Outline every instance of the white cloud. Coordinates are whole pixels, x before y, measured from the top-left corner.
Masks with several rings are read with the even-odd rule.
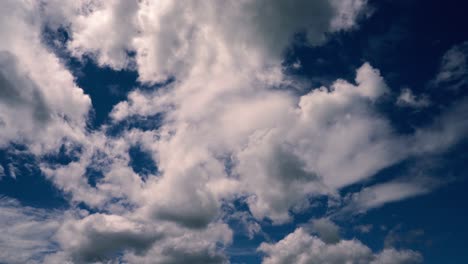
[[[345,203],[347,204],[343,210],[346,213],[362,213],[370,209],[379,207],[385,204],[398,201],[430,192],[431,188],[425,186],[421,183],[417,182],[412,183],[408,182],[390,182],[373,185],[369,187],[367,187],[356,193],[351,194],[345,198]]]
[[[373,225],[371,224],[368,224],[364,225],[358,225],[354,227],[354,229],[362,233],[366,234],[370,232],[373,228]]]
[[[43,45],[42,38],[42,32],[43,22],[40,10],[40,3],[35,1],[7,1],[2,2],[0,25],[0,32],[2,39],[0,46],[0,127],[2,127],[2,133],[0,137],[0,146],[4,146],[13,140],[22,143],[27,143],[32,151],[39,153],[52,150],[60,146],[63,138],[67,137],[71,140],[82,139],[87,114],[91,104],[89,97],[83,94],[82,90],[75,85],[73,76],[63,67],[58,58]]]
[[[439,115],[431,125],[417,129],[413,136],[408,138],[407,146],[411,148],[411,152],[417,154],[421,154],[435,152],[440,152],[444,151],[461,140],[463,140],[468,130],[468,125],[466,113],[468,110],[468,99],[464,98],[454,102]]]
[[[128,56],[128,52],[135,52],[135,61],[141,80],[147,82],[161,81],[172,75],[183,76],[229,64],[235,67],[243,67],[247,65],[263,65],[268,60],[281,60],[282,53],[297,32],[304,31],[309,42],[314,45],[322,43],[325,39],[324,33],[354,28],[356,19],[365,7],[366,0],[333,1],[323,0],[310,2],[301,0],[289,1],[252,1],[230,2],[208,1],[202,3],[195,1],[186,1],[182,3],[174,1],[147,1],[127,1],[123,4],[119,1],[80,1],[70,2],[55,8],[54,1],[49,5],[53,11],[48,13],[55,26],[64,25],[68,28],[72,39],[68,44],[69,50],[76,56],[80,57],[85,54],[93,54],[100,65],[106,65],[116,69],[130,66],[132,58]],[[239,57],[241,61],[235,62]]]
[[[30,207],[23,207],[20,203],[15,200],[4,197],[0,199],[0,231],[2,235],[0,237],[0,262],[5,263],[42,263],[42,259],[44,255],[57,250],[57,246],[50,242],[52,237],[60,224],[61,218],[61,212],[57,212],[44,209],[37,209]]]
[[[181,232],[176,235],[169,233],[170,237],[154,245],[146,255],[127,254],[124,259],[130,263],[166,263],[171,264],[194,263],[224,264],[229,262],[228,258],[223,251],[225,247],[229,245],[232,241],[232,231],[224,224],[213,224],[201,231]]]
[[[441,86],[448,87],[455,90],[459,89],[467,84],[468,70],[468,61],[467,57],[468,51],[468,42],[464,42],[464,43],[454,46],[445,53],[442,58],[440,66],[439,71],[433,82],[436,87]]]
[[[232,242],[232,232],[227,225],[220,223],[212,223],[206,229],[193,231],[177,227],[175,225],[152,221],[148,222],[131,216],[131,213],[126,215],[98,214],[91,214],[83,210],[56,211],[22,206],[18,201],[6,198],[0,198],[0,230],[3,234],[0,238],[0,245],[3,250],[0,253],[0,262],[11,263],[106,263],[119,259],[131,263],[185,263],[188,259],[193,263],[227,263],[227,259],[222,250]]]
[[[284,264],[288,263],[307,264],[315,263],[316,264],[339,264],[352,263],[357,264],[361,263],[382,264],[386,263],[401,264],[414,264],[422,262],[422,258],[419,253],[409,250],[398,251],[394,249],[386,249],[379,253],[374,253],[366,246],[357,240],[342,240],[335,244],[327,244],[317,237],[309,235],[304,229],[299,228],[275,244],[262,243],[258,250],[265,254],[262,264]]]
[[[304,32],[310,45],[323,44],[326,33],[355,28],[358,15],[365,7],[365,1],[218,1],[203,2],[193,1],[49,1],[40,3],[7,1],[2,9],[0,32],[4,39],[0,45],[0,96],[0,125],[6,128],[0,137],[0,146],[22,140],[37,154],[59,149],[60,144],[80,148],[79,158],[65,165],[52,164],[46,160],[41,162],[41,170],[55,186],[69,195],[72,206],[83,203],[99,213],[87,215],[70,211],[60,226],[54,225],[56,252],[47,256],[48,263],[103,261],[118,258],[133,263],[224,263],[228,261],[222,249],[232,241],[232,231],[222,222],[222,204],[243,197],[256,220],[269,219],[278,224],[291,220],[291,208],[307,209],[309,199],[321,195],[339,197],[338,191],[345,186],[367,179],[382,169],[411,156],[444,150],[464,136],[468,128],[463,120],[467,102],[459,103],[442,115],[432,126],[419,129],[414,135],[402,136],[393,131],[390,123],[374,107],[389,90],[379,71],[366,62],[357,69],[354,83],[339,79],[328,87],[320,87],[300,96],[286,88],[304,84],[284,74],[281,64],[282,54],[298,32]],[[85,130],[86,119],[91,103],[59,60],[41,41],[41,29],[47,25],[56,28],[63,25],[71,36],[66,45],[71,54],[79,58],[89,54],[99,65],[119,69],[136,69],[142,83],[155,83],[175,76],[173,83],[154,91],[134,90],[127,99],[114,107],[110,117],[117,123],[135,116],[151,116],[162,113],[161,127],[154,130],[125,129],[118,137],[106,136],[113,123],[91,132]],[[337,227],[323,220],[312,224],[322,239],[311,236],[299,229],[275,245],[263,244],[260,249],[267,254],[265,263],[321,261],[327,263],[342,263],[347,259],[385,263],[387,255],[402,259],[417,259],[418,254],[405,251],[386,251],[376,254],[357,240],[339,240]],[[357,204],[367,209],[429,191],[417,185],[391,183],[371,187],[356,195]],[[140,144],[157,163],[159,174],[144,180],[130,168],[129,147]],[[88,167],[98,168],[103,175],[93,187],[89,182]],[[22,262],[23,258],[10,257],[12,261]],[[260,232],[253,224],[249,232]],[[366,193],[377,199],[369,202]]]
[[[357,71],[356,85],[340,80],[331,87],[318,89],[299,98],[286,91],[274,91],[263,81],[242,72],[230,82],[225,82],[225,77],[232,78],[230,74],[215,78],[198,85],[198,78],[176,83],[165,90],[161,90],[149,95],[136,91],[131,93],[129,101],[119,104],[114,111],[114,116],[118,121],[129,115],[153,115],[159,111],[165,111],[163,126],[157,131],[145,134],[151,138],[144,143],[154,154],[163,177],[147,183],[146,199],[154,216],[173,220],[194,217],[205,224],[216,216],[220,198],[232,197],[234,193],[243,193],[249,196],[248,203],[255,217],[259,218],[268,217],[278,222],[290,220],[288,210],[313,194],[333,193],[336,189],[372,175],[376,171],[396,159],[388,154],[394,145],[387,129],[388,125],[386,121],[371,113],[372,103],[388,90],[378,72],[366,64]],[[225,172],[223,159],[228,157],[233,160],[231,178]],[[153,193],[166,194],[168,198],[153,199]],[[360,154],[350,161],[346,157],[359,150]],[[347,134],[346,142],[342,140],[344,130]],[[340,175],[345,171],[350,175],[345,178]],[[204,216],[203,220],[196,216],[199,212]],[[185,194],[171,198],[173,193]],[[287,81],[279,79],[280,84]],[[189,204],[188,210],[182,209]]]
[[[94,214],[79,220],[69,219],[63,222],[55,237],[63,250],[69,254],[74,263],[87,263],[116,258],[117,254],[123,251],[130,251],[142,254],[149,250],[154,242],[162,239],[164,235],[157,230],[152,230],[149,225],[145,225],[133,222],[121,216],[113,215]]]
[[[373,264],[409,264],[422,263],[423,258],[422,257],[419,253],[411,250],[408,250],[398,251],[394,249],[385,249],[370,263]]]
[[[397,99],[397,105],[417,108],[421,108],[428,107],[431,103],[427,95],[423,95],[419,98],[414,95],[410,89],[404,88],[401,92]]]
[[[410,156],[443,150],[458,141],[467,129],[464,122],[449,122],[462,117],[463,102],[441,115],[439,123],[419,130],[414,134],[403,137],[393,133],[389,122],[375,112],[373,106],[388,89],[380,74],[368,64],[364,64],[357,72],[355,85],[339,79],[330,88],[322,87],[302,96],[298,97],[286,91],[270,89],[269,85],[240,73],[239,77],[227,83],[214,77],[197,86],[198,79],[178,82],[165,89],[150,94],[137,91],[131,93],[129,101],[119,104],[114,110],[114,116],[119,120],[136,115],[153,115],[161,110],[165,113],[162,127],[157,131],[141,133],[132,132],[133,137],[147,137],[141,141],[153,153],[163,177],[147,182],[144,188],[145,204],[143,211],[158,218],[179,222],[184,225],[204,226],[217,217],[221,199],[245,196],[250,209],[256,219],[271,218],[276,224],[291,220],[289,210],[299,205],[306,205],[308,198],[322,194],[335,195],[338,189],[370,177],[380,170]],[[379,205],[431,191],[415,183],[406,188],[406,195],[399,192],[392,197],[384,197],[389,186],[383,188]],[[224,164],[226,159],[232,160],[230,176],[225,170]],[[287,77],[280,75],[280,84],[287,81]],[[154,193],[162,194],[164,198],[154,199]],[[432,140],[435,136],[445,140]],[[180,194],[170,199],[175,193]]]

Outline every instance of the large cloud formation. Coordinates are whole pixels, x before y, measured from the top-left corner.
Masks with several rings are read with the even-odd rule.
[[[463,114],[468,104],[461,102],[441,115],[432,126],[420,128],[413,134],[401,135],[393,130],[390,122],[376,110],[376,105],[390,90],[379,71],[366,62],[357,69],[354,82],[338,79],[328,87],[317,87],[306,93],[311,86],[284,73],[282,62],[283,54],[299,33],[304,34],[309,45],[323,45],[328,34],[357,27],[357,19],[367,10],[364,0],[276,1],[62,1],[48,0],[38,2],[10,1],[2,2],[0,31],[4,39],[0,45],[0,126],[5,129],[0,138],[0,147],[13,142],[26,144],[37,157],[56,152],[63,144],[68,154],[79,148],[76,158],[64,165],[41,159],[40,169],[56,187],[66,193],[72,206],[61,218],[54,214],[41,218],[26,216],[24,208],[15,213],[26,221],[54,223],[46,240],[57,247],[45,252],[42,247],[28,247],[23,258],[0,255],[6,262],[43,261],[49,263],[79,263],[117,261],[136,263],[226,263],[230,260],[224,251],[232,242],[232,231],[226,223],[223,205],[238,200],[244,201],[256,222],[269,219],[276,225],[293,220],[292,211],[305,211],[314,197],[327,196],[341,200],[343,211],[353,207],[363,211],[429,191],[435,186],[415,180],[382,183],[347,197],[339,197],[339,189],[372,177],[382,169],[410,157],[442,151],[457,142],[468,130]],[[134,89],[126,99],[113,107],[110,123],[92,131],[86,129],[87,115],[91,107],[91,101],[75,83],[72,75],[44,42],[42,33],[45,28],[49,30],[66,30],[68,37],[64,47],[75,59],[90,58],[104,68],[137,70],[140,84],[149,85],[170,81],[160,89]],[[357,240],[340,240],[335,236],[320,240],[300,228],[276,244],[262,244],[260,250],[266,254],[265,263],[344,263],[351,258],[356,263],[389,263],[390,259],[401,259],[400,263],[418,263],[420,254],[410,251],[385,250],[376,254]],[[158,174],[142,177],[132,169],[129,150],[137,145],[157,163]],[[156,116],[162,120],[156,129],[123,129],[118,136],[110,136],[109,131],[120,123],[137,117],[152,118]],[[103,175],[93,182],[91,171],[97,171]]]
[[[315,263],[318,264],[340,264],[344,263],[365,264],[413,264],[422,263],[422,258],[420,254],[410,250],[404,251],[400,251],[393,249],[384,249],[382,252],[375,254],[366,246],[356,240],[342,240],[335,244],[327,244],[317,237],[310,235],[301,228],[298,228],[282,240],[275,244],[271,244],[263,243],[258,249],[266,255],[262,263],[265,264],[284,264],[288,263],[307,264]]]
[[[2,2],[0,33],[3,39],[0,45],[0,126],[2,130],[0,137],[0,146],[4,146],[11,142],[28,143],[32,151],[37,153],[58,148],[65,136],[71,139],[82,140],[84,135],[82,131],[86,123],[86,118],[91,105],[90,99],[74,82],[74,78],[66,68],[59,62],[58,58],[43,45],[42,36],[43,19],[40,14],[40,3],[35,1],[8,1]]]

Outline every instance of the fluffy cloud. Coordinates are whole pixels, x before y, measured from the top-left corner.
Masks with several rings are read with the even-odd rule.
[[[0,203],[1,210],[0,215],[2,236],[0,244],[4,250],[0,254],[0,261],[7,263],[107,263],[111,261],[119,261],[133,263],[185,263],[189,260],[193,263],[228,263],[227,257],[223,253],[223,248],[232,242],[232,232],[227,225],[220,223],[214,223],[204,230],[194,231],[179,228],[170,224],[140,221],[131,217],[107,214],[89,214],[84,210],[53,211],[24,207],[15,200],[1,198]]]
[[[382,264],[386,263],[401,264],[414,264],[422,262],[422,258],[419,253],[409,250],[398,251],[394,249],[386,249],[379,253],[374,253],[366,246],[357,240],[342,240],[335,244],[327,244],[317,237],[309,235],[304,229],[298,228],[292,233],[288,235],[283,239],[275,244],[262,243],[258,250],[266,255],[265,256],[262,263],[267,264],[273,264],[292,263],[305,264],[318,263],[337,264],[352,263],[357,264],[361,263]]]
[[[43,220],[55,224],[31,242],[43,238],[55,242],[56,247],[45,253],[48,263],[107,261],[118,260],[133,263],[225,263],[229,260],[222,250],[232,242],[232,230],[223,222],[223,203],[244,200],[253,216],[248,216],[251,233],[260,232],[256,222],[266,218],[279,225],[292,219],[291,209],[305,210],[311,198],[324,195],[339,198],[339,189],[371,177],[384,168],[410,157],[444,150],[466,135],[468,122],[462,122],[468,104],[461,102],[448,110],[431,126],[418,129],[413,135],[398,135],[392,128],[390,122],[377,111],[376,106],[389,90],[379,71],[366,62],[358,68],[354,82],[338,79],[328,87],[318,87],[305,94],[297,94],[311,87],[284,73],[281,63],[283,54],[298,33],[304,33],[309,44],[318,45],[324,42],[327,33],[352,29],[366,5],[363,0],[329,1],[184,1],[51,1],[38,2],[6,1],[2,10],[0,31],[5,40],[0,43],[0,125],[6,128],[0,137],[0,147],[16,140],[26,144],[37,156],[63,146],[68,150],[79,149],[75,159],[65,164],[57,164],[46,159],[40,160],[41,170],[54,185],[69,196],[72,208],[61,220]],[[116,105],[111,114],[112,122],[94,131],[86,131],[86,116],[91,106],[89,98],[75,85],[73,77],[43,43],[41,33],[44,27],[54,30],[62,26],[69,34],[65,48],[76,58],[90,57],[103,67],[137,70],[141,83],[152,84],[170,79],[171,83],[152,91],[137,89],[131,92],[126,100]],[[346,259],[359,263],[386,263],[392,258],[404,263],[416,263],[421,259],[416,252],[388,250],[376,254],[357,240],[339,240],[338,227],[327,219],[312,222],[312,228],[321,238],[309,235],[301,227],[277,244],[262,244],[260,250],[266,254],[265,263],[343,263]],[[367,209],[430,191],[422,186],[390,182],[370,187],[352,196],[350,204]],[[158,174],[142,177],[131,168],[130,147],[139,145],[157,162]],[[113,127],[136,116],[150,118],[157,115],[161,124],[155,129],[124,128],[116,138],[108,135]],[[24,262],[43,250],[40,246],[30,248],[18,247],[27,254],[23,257],[5,256],[8,262]],[[98,171],[101,176],[93,180],[91,171]],[[36,226],[42,221],[25,217]],[[91,211],[73,209],[82,205]]]
[[[54,1],[43,2],[43,22],[53,29],[63,27],[71,34],[66,46],[73,56],[91,55],[101,64],[117,69],[132,67],[134,62],[142,82],[156,82],[176,75],[177,83],[171,92],[142,96],[135,92],[131,94],[128,103],[124,102],[115,108],[112,116],[118,120],[124,119],[137,107],[140,115],[178,109],[168,114],[167,125],[152,135],[161,138],[147,147],[152,150],[164,174],[161,179],[149,181],[145,184],[128,169],[126,151],[130,145],[100,136],[98,132],[80,141],[83,152],[79,160],[63,166],[42,164],[42,169],[55,185],[69,193],[75,202],[83,201],[92,206],[109,206],[109,202],[120,196],[141,209],[143,214],[191,227],[204,227],[217,216],[221,199],[244,190],[248,183],[227,179],[223,163],[217,156],[240,151],[232,148],[238,144],[252,144],[247,139],[254,130],[269,129],[273,124],[289,118],[271,119],[263,108],[280,113],[287,107],[294,111],[295,98],[284,92],[273,93],[265,90],[269,85],[285,85],[279,65],[282,53],[292,40],[295,33],[303,31],[312,45],[324,42],[324,33],[352,28],[365,5],[363,1],[330,1],[286,3],[264,1],[231,3],[208,2],[200,6],[194,2],[181,4],[170,1],[133,1],[123,4],[116,1],[75,1],[59,5]],[[214,153],[208,149],[215,144],[202,135],[214,126],[237,122],[237,113],[242,107],[253,112],[253,119],[230,133],[233,139],[210,133],[218,141],[227,141]],[[86,177],[87,170],[97,153],[105,153],[109,164],[103,176],[95,188],[91,188]],[[297,196],[281,204],[272,217],[283,221],[289,217],[286,212],[288,208],[303,199],[304,194],[317,187],[311,184]],[[258,194],[259,200],[249,199],[259,218],[267,215],[273,202],[267,201],[267,209],[261,209],[269,194]],[[272,158],[292,157],[277,169],[284,171],[299,166],[302,161],[286,151]],[[227,99],[217,102],[214,111],[202,113],[220,95]],[[299,189],[299,185],[279,182],[278,188]],[[299,169],[306,179],[316,178],[314,173]],[[199,131],[184,131],[187,126],[201,126]],[[163,194],[161,199],[155,199],[153,193]],[[121,144],[122,149],[113,149],[114,144]],[[264,118],[260,128],[254,124]],[[206,78],[211,75],[220,75],[212,80]],[[177,137],[169,137],[175,130]],[[106,42],[100,41],[106,33]],[[174,162],[181,158],[185,163]],[[186,195],[173,196],[174,192]],[[264,96],[268,98],[263,106]],[[242,155],[248,155],[249,148]],[[239,160],[242,165],[251,166]],[[123,184],[127,188],[116,187]],[[276,197],[281,200],[287,197]]]
[[[237,193],[246,195],[250,210],[257,219],[269,218],[278,223],[290,220],[289,209],[316,195],[334,195],[338,189],[370,177],[380,170],[410,156],[430,152],[439,151],[459,140],[466,129],[463,122],[447,122],[452,118],[461,118],[459,110],[448,111],[441,119],[442,124],[422,129],[414,135],[402,137],[393,133],[389,122],[376,113],[373,106],[388,89],[380,74],[367,63],[357,70],[356,85],[339,79],[330,88],[322,87],[300,97],[283,90],[274,90],[257,79],[252,80],[241,74],[239,78],[225,85],[215,77],[199,86],[193,81],[173,84],[166,90],[160,90],[148,96],[136,91],[132,93],[128,103],[119,104],[113,113],[121,119],[126,116],[154,114],[162,110],[165,114],[162,127],[150,140],[157,138],[156,142],[145,141],[156,157],[159,169],[164,172],[162,178],[148,183],[147,201],[151,201],[154,193],[184,193],[170,200],[160,199],[149,203],[156,216],[168,219],[197,218],[196,214],[202,211],[205,218],[201,223],[207,224],[211,219],[215,218],[220,199],[232,197]],[[153,109],[141,107],[142,103],[151,103],[155,105]],[[430,139],[438,136],[445,138],[445,142]],[[224,166],[227,160],[231,163],[229,173]],[[190,209],[184,210],[188,200],[192,202]],[[187,184],[189,178],[198,184]],[[283,79],[278,85],[288,81]]]
[[[180,232],[173,234],[169,233],[170,237],[154,245],[146,255],[127,254],[124,259],[131,263],[166,263],[170,264],[195,263],[205,263],[216,264],[229,263],[228,257],[224,254],[224,248],[232,242],[232,231],[224,224],[212,224],[204,230],[189,232]]]
[[[280,60],[282,53],[292,40],[295,34],[302,31],[306,33],[307,39],[311,44],[321,44],[325,39],[324,33],[354,28],[356,19],[365,7],[365,1],[361,0],[332,1],[322,0],[314,2],[299,0],[285,2],[281,1],[209,1],[201,3],[197,1],[188,1],[181,3],[174,1],[147,1],[127,1],[123,3],[116,1],[78,1],[67,3],[63,6],[55,9],[51,15],[56,25],[62,24],[68,28],[72,38],[68,45],[69,50],[78,58],[87,53],[95,56],[98,63],[118,69],[130,66],[131,62],[135,63],[142,81],[149,82],[161,81],[171,76],[184,76],[228,63],[241,67],[248,65],[262,65],[268,60]],[[239,57],[243,58],[237,63],[232,61]],[[129,56],[131,52],[135,52],[135,57]],[[104,42],[102,35],[107,35]]]
[[[126,116],[154,114],[166,109],[163,126],[159,129],[157,142],[146,142],[155,152],[159,169],[164,172],[162,179],[148,182],[148,193],[185,193],[166,202],[162,199],[156,200],[156,215],[177,219],[176,215],[168,212],[169,208],[183,208],[189,199],[192,206],[199,204],[198,210],[191,207],[194,212],[204,212],[204,216],[215,217],[216,200],[236,193],[254,194],[246,200],[256,218],[268,217],[279,222],[289,220],[288,210],[312,194],[333,193],[335,189],[370,176],[379,169],[393,162],[395,155],[390,155],[394,146],[387,122],[370,112],[372,104],[388,90],[378,72],[366,63],[357,72],[356,85],[340,80],[328,88],[323,87],[299,98],[286,91],[272,90],[257,78],[253,80],[242,74],[226,87],[216,78],[204,83],[204,88],[189,93],[197,84],[191,81],[173,85],[168,90],[158,91],[153,95],[145,96],[138,92],[132,92],[129,102],[117,105],[113,115],[120,120]],[[226,159],[232,161],[230,175],[224,170]],[[359,149],[361,154],[350,160],[346,158]],[[196,180],[197,184],[187,184],[187,177]],[[346,143],[341,140],[343,131],[347,131]],[[142,106],[151,103],[156,106],[151,110]],[[340,176],[344,170],[349,175],[345,178]],[[163,105],[178,105],[177,109]],[[176,210],[177,214],[190,211]]]
[[[4,146],[13,141],[21,143],[28,143],[31,150],[37,153],[54,150],[60,146],[63,138],[67,137],[71,140],[81,140],[83,136],[83,129],[86,123],[86,117],[91,105],[89,97],[83,94],[82,90],[75,85],[72,75],[63,67],[58,58],[43,45],[42,36],[43,21],[40,12],[40,3],[33,1],[4,1],[2,4],[0,33],[2,37],[0,49],[0,125],[2,132],[0,139],[0,146]]]
[[[77,221],[72,219],[64,222],[57,234],[57,240],[65,251],[70,253],[73,260],[78,263],[87,263],[101,261],[114,258],[117,253],[124,250],[133,251],[139,254],[146,252],[154,242],[160,239],[163,235],[153,230],[147,230],[149,226],[144,226],[131,221],[123,217],[114,215],[93,214]]]

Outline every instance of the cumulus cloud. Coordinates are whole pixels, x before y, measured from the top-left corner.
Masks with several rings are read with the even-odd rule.
[[[372,106],[388,89],[379,73],[367,63],[357,70],[356,85],[338,79],[330,88],[323,87],[303,96],[298,97],[287,91],[273,90],[261,78],[242,73],[225,87],[223,81],[213,78],[204,84],[202,89],[193,90],[197,84],[190,79],[151,94],[135,91],[130,94],[129,100],[116,106],[112,115],[118,120],[137,115],[151,115],[164,111],[162,126],[156,131],[141,133],[132,131],[132,137],[138,138],[152,151],[162,175],[158,180],[150,179],[146,184],[145,199],[148,203],[144,210],[158,218],[175,221],[193,227],[206,225],[216,216],[220,199],[232,197],[237,193],[247,195],[247,202],[254,216],[259,219],[267,217],[279,223],[290,219],[288,209],[302,203],[311,195],[330,194],[338,188],[370,176],[378,170],[393,162],[399,156],[391,155],[392,149],[397,145],[392,138],[387,121],[372,113]],[[172,193],[185,194],[178,197],[153,199],[153,193],[166,194],[170,197]],[[224,162],[231,160],[231,171],[227,173]],[[361,154],[350,160],[346,158],[359,150]],[[347,140],[341,140],[343,131],[347,131]],[[340,177],[345,170],[349,177]],[[287,81],[279,79],[278,85]],[[191,222],[182,221],[192,218]]]
[[[123,111],[118,114],[120,120],[137,115],[152,115],[164,111],[161,128],[152,131],[126,130],[119,139],[95,135],[79,160],[64,166],[43,167],[43,171],[60,187],[70,192],[77,202],[83,201],[93,206],[103,206],[117,210],[112,198],[119,197],[136,208],[140,214],[156,219],[177,223],[181,226],[198,229],[203,228],[219,216],[222,200],[244,196],[253,216],[258,219],[268,218],[279,224],[291,220],[290,209],[300,205],[306,210],[308,198],[320,195],[336,195],[336,191],[343,187],[370,177],[380,170],[410,156],[443,150],[458,140],[466,129],[463,122],[449,122],[461,117],[463,104],[441,116],[440,123],[418,131],[414,136],[402,137],[394,134],[388,121],[375,113],[372,106],[389,90],[379,73],[368,64],[364,64],[357,72],[356,85],[339,79],[329,87],[322,87],[302,96],[295,96],[287,91],[273,90],[258,80],[243,79],[253,85],[258,84],[255,90],[245,90],[234,85],[225,91],[210,91],[210,83],[186,99],[184,94],[193,87],[185,82],[173,84],[168,88],[151,93],[136,91],[131,93],[129,101],[116,106],[115,111]],[[432,189],[418,183],[403,184],[405,193],[388,191],[395,183],[389,183],[363,192],[359,197],[378,196],[374,204],[362,208],[373,208],[386,203],[429,192]],[[161,176],[148,178],[145,183],[129,167],[128,149],[135,144],[143,145],[157,162]],[[105,155],[104,176],[94,188],[87,183],[86,167],[92,162],[97,152]],[[74,183],[67,174],[76,175]],[[440,136],[444,141],[431,139]],[[230,169],[225,168],[228,160]],[[200,100],[193,100],[197,95]]]
[[[121,216],[113,215],[94,214],[79,220],[68,220],[63,223],[57,234],[57,240],[66,252],[70,252],[73,260],[78,263],[86,263],[102,261],[109,259],[115,258],[115,255],[121,251],[126,250],[132,251],[141,254],[147,251],[155,241],[159,240],[162,235],[152,230],[146,230],[147,226],[140,225]]]
[[[232,242],[232,231],[224,224],[213,224],[204,230],[193,232],[181,232],[177,235],[169,233],[173,236],[154,245],[146,255],[127,254],[124,258],[131,263],[166,263],[170,264],[195,263],[203,263],[218,264],[229,263],[228,257],[224,254],[224,248]]]
[[[331,1],[327,0],[313,1],[253,1],[229,2],[209,1],[201,3],[194,1],[188,1],[181,3],[174,1],[147,1],[127,1],[123,3],[116,1],[76,1],[67,3],[50,14],[56,26],[64,25],[70,31],[71,39],[67,47],[77,58],[87,54],[94,56],[99,64],[119,69],[129,66],[130,62],[135,62],[141,80],[147,82],[157,82],[174,75],[181,76],[194,73],[207,68],[218,67],[223,64],[229,63],[238,56],[243,57],[237,66],[242,67],[248,64],[263,64],[268,60],[280,60],[282,53],[292,40],[296,33],[305,32],[308,41],[312,44],[321,44],[325,39],[324,33],[349,29],[355,26],[357,17],[364,11],[366,0]],[[106,35],[106,40],[102,42],[102,35]],[[135,56],[128,56],[133,52]]]
[[[286,75],[281,64],[284,52],[300,32],[311,46],[326,42],[326,34],[356,28],[358,18],[366,8],[364,0],[276,1],[107,1],[50,1],[35,2],[6,1],[2,10],[0,29],[4,40],[0,45],[0,126],[7,131],[0,136],[0,147],[19,140],[38,155],[58,150],[60,146],[79,150],[75,158],[63,165],[46,159],[39,160],[41,171],[58,188],[66,193],[72,207],[58,225],[55,220],[44,220],[54,224],[46,239],[55,242],[56,248],[44,254],[46,263],[125,261],[132,263],[228,263],[228,258],[223,251],[232,241],[232,230],[223,222],[223,204],[237,200],[245,201],[250,213],[247,227],[250,235],[260,232],[256,221],[267,219],[278,225],[292,220],[291,209],[307,209],[312,198],[325,195],[337,198],[342,188],[367,179],[383,169],[409,157],[442,151],[462,138],[468,130],[464,117],[467,102],[461,102],[448,110],[431,126],[419,129],[412,135],[397,135],[390,122],[375,109],[382,97],[391,92],[379,71],[366,62],[358,68],[353,82],[339,79],[327,87],[317,87],[304,95],[287,88],[305,85],[293,77]],[[93,131],[86,130],[87,114],[91,106],[90,100],[75,83],[72,75],[43,43],[41,33],[44,27],[67,30],[66,49],[76,58],[89,57],[102,67],[137,70],[140,83],[149,84],[170,80],[164,87],[152,90],[136,89],[112,109],[110,123]],[[358,263],[386,263],[392,258],[404,263],[418,263],[419,253],[387,249],[377,254],[357,240],[340,240],[338,226],[326,219],[312,221],[312,228],[321,238],[310,235],[300,228],[276,244],[262,244],[259,250],[266,254],[265,263],[341,263],[351,259]],[[430,191],[423,185],[390,182],[370,187],[349,197],[351,204],[364,210]],[[142,177],[132,169],[129,151],[135,145],[141,146],[157,164],[159,174]],[[117,137],[109,136],[109,129],[136,116],[151,118],[157,115],[161,124],[153,129],[124,128]],[[26,251],[26,258],[4,257],[11,262],[24,262],[43,248]],[[91,171],[98,171],[101,176],[93,180]],[[36,218],[25,218],[37,225]],[[90,210],[76,210],[79,205]]]
[[[193,263],[228,263],[228,259],[222,250],[232,242],[232,232],[228,226],[222,223],[212,223],[205,230],[192,231],[170,224],[159,222],[146,222],[128,215],[98,214],[89,214],[86,210],[71,209],[64,211],[57,211],[23,206],[15,200],[7,198],[0,198],[0,229],[2,233],[0,244],[3,250],[0,254],[0,263],[106,263],[117,260],[132,263],[185,263],[189,260]]]
[[[0,46],[0,124],[2,131],[0,138],[0,146],[5,146],[10,142],[28,143],[31,150],[37,153],[54,150],[59,147],[64,137],[81,140],[83,136],[82,130],[86,124],[86,117],[91,105],[90,99],[75,84],[72,76],[59,61],[57,57],[42,44],[42,32],[43,20],[40,14],[40,3],[33,1],[4,1],[2,5],[0,30],[3,40]]]
[[[301,264],[322,263],[333,264],[356,263],[354,264],[363,263],[382,264],[386,263],[401,264],[411,264],[422,263],[422,257],[418,252],[407,250],[398,251],[394,249],[386,249],[378,253],[374,253],[366,246],[357,240],[342,240],[335,244],[328,244],[324,242],[319,238],[308,234],[303,228],[299,228],[275,244],[262,243],[258,249],[261,252],[265,254],[262,264],[277,264],[296,263]]]

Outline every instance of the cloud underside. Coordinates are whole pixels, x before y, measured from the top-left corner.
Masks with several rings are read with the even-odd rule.
[[[347,186],[368,179],[381,170],[407,159],[441,152],[458,142],[468,130],[464,117],[468,104],[461,100],[441,114],[433,124],[419,128],[412,134],[401,135],[394,131],[390,122],[375,107],[390,90],[379,71],[366,62],[358,68],[353,82],[338,79],[327,87],[316,87],[307,93],[297,93],[310,89],[309,84],[285,74],[282,64],[284,53],[298,33],[304,34],[309,45],[322,45],[330,33],[358,28],[357,19],[367,10],[364,0],[274,1],[60,1],[24,2],[7,0],[2,3],[0,29],[3,39],[0,45],[0,147],[15,143],[25,144],[36,157],[58,153],[63,145],[66,154],[74,153],[78,156],[67,164],[57,164],[39,158],[41,171],[52,183],[69,197],[72,208],[59,214],[21,206],[10,200],[1,200],[0,217],[18,217],[17,232],[8,234],[15,239],[0,239],[0,244],[11,242],[8,247],[22,254],[0,254],[0,262],[84,263],[117,260],[133,263],[229,263],[229,258],[223,250],[232,243],[232,230],[225,222],[224,205],[240,200],[247,204],[253,222],[268,219],[274,224],[282,224],[293,220],[292,212],[306,211],[315,197],[327,196],[340,201],[339,212],[356,211],[361,213],[388,203],[429,192],[438,186],[427,178],[403,178],[371,186],[342,198],[338,191]],[[125,100],[114,106],[108,123],[92,131],[87,128],[92,101],[76,84],[74,78],[43,38],[43,29],[65,30],[69,37],[60,47],[76,59],[90,58],[101,67],[138,71],[139,84],[149,85],[174,80],[158,90],[134,89]],[[350,258],[356,263],[420,263],[421,257],[417,252],[388,249],[375,254],[358,240],[340,240],[334,231],[319,239],[299,228],[276,244],[262,244],[258,250],[265,254],[264,263],[345,263]],[[141,176],[131,167],[130,149],[137,146],[155,161],[158,173]],[[156,117],[162,119],[156,129],[124,129],[117,137],[108,135],[110,130],[123,121]],[[430,104],[408,92],[401,96],[400,104],[421,107]],[[320,234],[334,225],[327,222],[316,222],[314,231]],[[93,185],[89,180],[92,169],[103,174]],[[43,227],[43,231],[30,234],[24,227]],[[78,209],[79,204],[91,210]]]

